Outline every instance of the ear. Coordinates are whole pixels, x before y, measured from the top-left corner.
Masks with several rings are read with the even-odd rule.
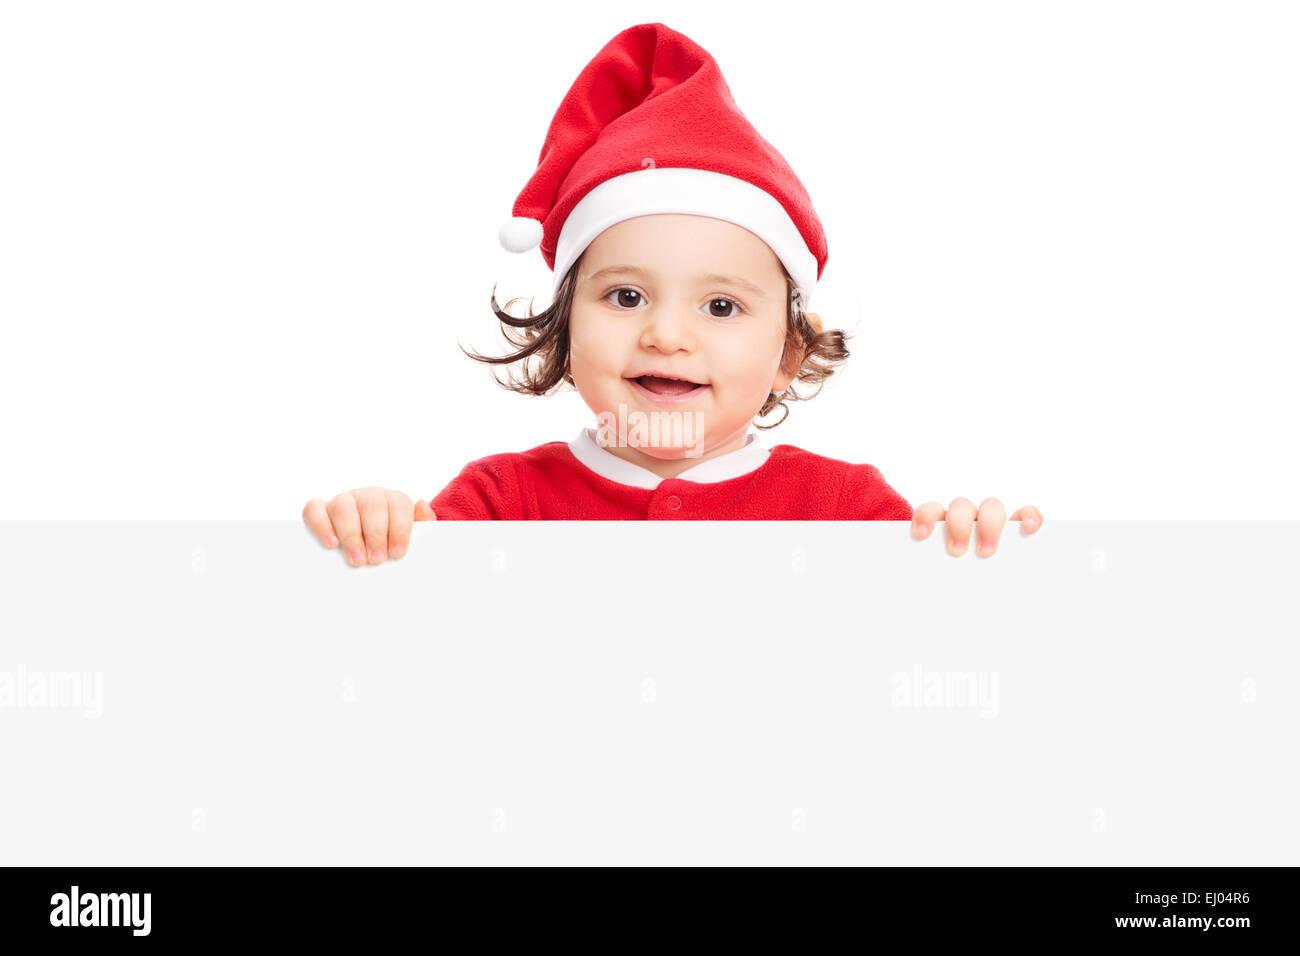
[[[803,360],[803,355],[789,356],[788,349],[783,355],[783,360],[773,384],[772,391],[778,393],[784,392],[798,372]],[[815,313],[806,313],[806,317],[815,330],[820,333],[823,329],[823,324],[819,315]]]

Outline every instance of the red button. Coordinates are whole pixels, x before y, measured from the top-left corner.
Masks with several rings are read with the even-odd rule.
[[[681,499],[677,496],[673,495],[668,497],[665,501],[666,506],[670,509],[675,510],[679,509],[681,506]]]

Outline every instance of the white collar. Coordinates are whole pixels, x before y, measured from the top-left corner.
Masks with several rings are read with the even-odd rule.
[[[618,483],[653,490],[665,479],[651,471],[615,455],[597,442],[592,428],[584,428],[568,446],[576,458],[584,465],[601,476]],[[745,445],[738,449],[700,462],[678,474],[677,479],[699,482],[718,482],[748,474],[762,465],[769,455],[769,450],[760,443],[757,433],[751,431],[747,436]]]

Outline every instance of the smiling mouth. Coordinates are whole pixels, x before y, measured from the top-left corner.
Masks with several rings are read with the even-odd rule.
[[[644,375],[627,379],[654,395],[670,398],[675,398],[685,396],[708,387],[708,385],[679,379],[661,377],[653,375]]]

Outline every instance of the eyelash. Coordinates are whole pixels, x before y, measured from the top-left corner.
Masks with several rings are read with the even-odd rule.
[[[742,304],[730,296],[722,295],[715,295],[708,301],[726,301],[732,304],[740,314],[745,314],[747,311]],[[644,300],[644,296],[639,291],[631,287],[617,287],[602,295],[602,301],[608,301],[612,295],[624,291],[634,292]],[[715,319],[724,320],[737,317],[734,315],[725,317],[709,316]],[[621,311],[632,311],[616,305],[615,308]]]

